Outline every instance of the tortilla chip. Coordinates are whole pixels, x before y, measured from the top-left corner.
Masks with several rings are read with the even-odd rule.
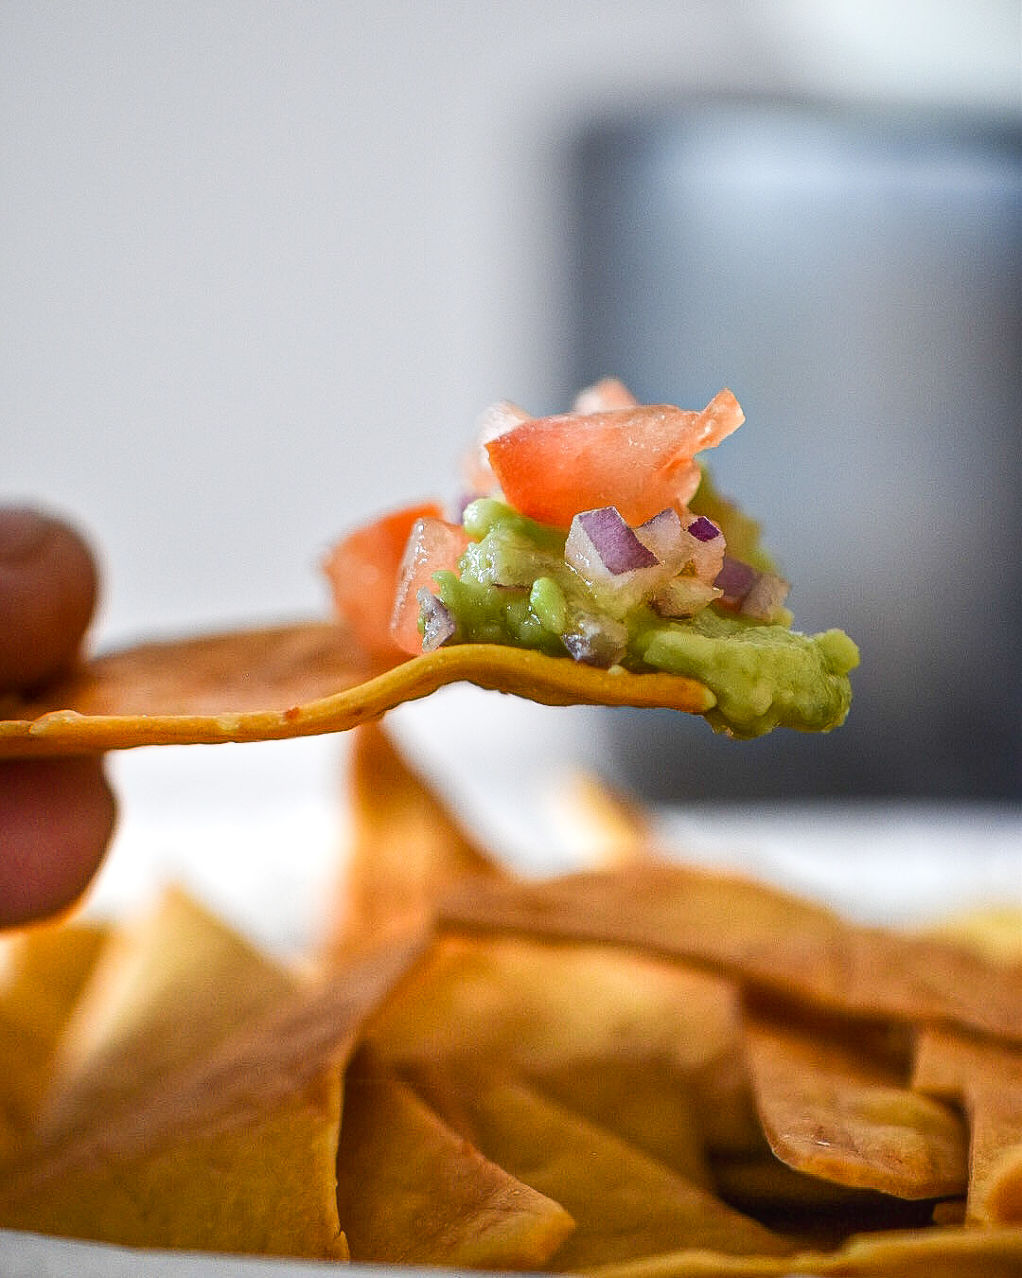
[[[965,1105],[970,1129],[969,1172],[966,1223],[1022,1224],[1022,1050],[944,1030],[929,1028],[919,1033],[912,1085],[927,1094]]]
[[[576,1056],[564,1062],[531,1071],[528,1079],[545,1095],[622,1138],[701,1187],[709,1189],[713,1184],[704,1152],[704,1139],[700,1110],[691,1083],[681,1073],[674,1061],[632,1057],[622,1053],[613,1058]]]
[[[449,809],[426,782],[406,764],[380,725],[371,722],[355,729],[348,776],[352,827],[351,842],[339,895],[337,917],[326,946],[336,957],[426,923],[431,919],[442,890],[464,875],[504,873],[479,843],[464,831]]]
[[[683,676],[598,669],[578,662],[499,645],[469,644],[441,648],[376,675],[346,630],[336,623],[317,622],[145,644],[98,658],[35,701],[4,698],[0,723],[0,757],[76,754],[149,745],[212,743],[277,739],[344,731],[376,718],[401,703],[425,697],[446,684],[463,681],[551,705],[598,704],[665,707],[699,715],[714,707],[715,697],[705,686]]]
[[[746,1027],[748,1059],[756,1101],[765,1134],[776,1156],[796,1170],[853,1187],[870,1189],[910,1200],[959,1196],[964,1190],[967,1177],[967,1137],[961,1120],[948,1106],[902,1087],[900,1075],[885,1062],[834,1038],[750,1018]]]
[[[967,946],[991,961],[1015,965],[1022,981],[1022,904],[1001,903],[955,913],[926,927],[926,934]]]
[[[365,1053],[356,1057],[346,1076],[344,1113],[337,1164],[339,1216],[355,1261],[407,1264],[524,1269],[543,1267],[575,1226],[564,1207],[518,1181],[487,1159],[440,1119],[414,1091]]]
[[[1022,1266],[1022,1229],[983,1230],[942,1229],[857,1235],[835,1252],[802,1252],[783,1259],[764,1257],[731,1257],[707,1251],[680,1251],[634,1262],[590,1267],[584,1271],[591,1278],[785,1278],[789,1275],[808,1275],[812,1278],[1001,1278],[1017,1278]]]
[[[582,1266],[655,1254],[670,1246],[711,1246],[729,1254],[780,1254],[793,1249],[787,1242],[612,1134],[518,1081],[468,1083],[462,1093],[481,1151],[522,1181],[566,1206],[578,1227],[551,1259],[553,1269],[575,1272]]]
[[[959,1025],[1022,1043],[1022,999],[1013,969],[988,962],[953,945],[852,924],[828,909],[743,877],[676,865],[650,863],[608,871],[585,872],[539,883],[468,880],[452,888],[442,904],[441,921],[446,927],[522,932],[532,935],[618,943],[704,964],[734,977],[745,985],[833,1012],[912,1023],[920,1020]]]
[[[112,935],[95,966],[62,1036],[42,1125],[52,1134],[94,1122],[98,1114],[112,1114],[139,1094],[166,1084],[175,1073],[194,1067],[238,1029],[276,1007],[297,990],[298,978],[260,951],[184,891],[169,886],[147,911]]]
[[[339,1230],[335,1187],[342,1073],[365,1015],[422,947],[417,940],[372,956],[313,991],[300,993],[259,1025],[240,1032],[192,1072],[141,1100],[110,1124],[102,1121],[59,1146],[41,1151],[7,1171],[0,1182],[0,1226],[134,1245],[343,1259],[347,1250]]]
[[[657,840],[648,814],[628,796],[612,788],[599,778],[589,772],[577,771],[567,778],[553,797],[554,817],[567,843],[584,864],[592,868],[610,868],[657,857]]]
[[[0,1097],[0,1157],[14,1153],[35,1122],[42,1099],[48,1089],[57,1045],[72,1009],[106,941],[108,930],[104,924],[79,921],[37,925],[6,937],[3,972],[0,982]]]
[[[607,947],[553,943],[516,937],[477,938],[448,935],[439,939],[372,1017],[366,1033],[385,1059],[396,1062],[473,1060],[476,1066],[554,1076],[580,1062],[591,1072],[601,1060],[609,1074],[621,1067],[633,1077],[643,1068],[650,1094],[666,1094],[673,1088],[683,1093],[675,1107],[692,1097],[705,1141],[715,1148],[745,1150],[762,1142],[743,1065],[740,1014],[736,989],[726,981],[648,956]],[[673,1165],[692,1168],[694,1156],[686,1128],[679,1128]]]

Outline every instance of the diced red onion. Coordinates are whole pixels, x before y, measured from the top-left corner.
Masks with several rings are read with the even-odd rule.
[[[745,562],[726,556],[723,567],[714,583],[723,592],[720,601],[722,606],[759,620],[768,621],[773,619],[787,596],[790,586],[785,580],[770,572],[760,572]]]
[[[699,516],[687,525],[686,531],[699,541],[704,543],[709,542],[722,535],[720,528],[705,516]]]
[[[661,563],[654,552],[640,540],[613,506],[582,513],[574,517],[565,545],[565,561],[588,586],[600,592],[602,606],[615,615],[620,615],[650,596],[655,588],[673,574],[674,569]]]
[[[729,556],[725,556],[722,567],[713,584],[723,591],[723,603],[739,605],[755,583],[756,571],[748,564]]]
[[[659,559],[636,535],[635,531],[627,525],[614,505],[580,513],[573,518],[571,531],[582,530],[605,568],[614,575],[655,566]]]
[[[424,627],[422,643],[422,652],[430,652],[441,646],[454,636],[457,627],[453,615],[443,602],[424,587],[418,590],[416,597]]]
[[[635,535],[656,557],[662,563],[670,566],[673,571],[679,571],[684,566],[686,547],[682,523],[677,511],[670,506],[635,528]]]
[[[720,597],[722,593],[720,589],[709,585],[695,576],[678,576],[661,586],[654,595],[651,601],[652,607],[662,616],[676,618],[693,616]]]
[[[757,580],[744,599],[740,611],[745,615],[764,621],[772,621],[783,605],[790,589],[790,584],[775,574],[763,572],[759,574]]]
[[[597,618],[586,615],[574,617],[571,630],[562,636],[562,642],[573,659],[578,662],[603,668],[607,668],[619,662],[626,652],[628,635],[627,628],[621,623],[609,618]]]

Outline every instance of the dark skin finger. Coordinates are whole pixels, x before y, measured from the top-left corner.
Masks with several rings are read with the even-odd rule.
[[[55,914],[73,904],[83,892],[101,863],[115,823],[115,803],[98,758],[0,762],[0,928]],[[98,582],[94,557],[81,536],[62,521],[26,508],[1,508],[0,523],[0,693],[35,689],[62,674],[74,662],[95,606]]]

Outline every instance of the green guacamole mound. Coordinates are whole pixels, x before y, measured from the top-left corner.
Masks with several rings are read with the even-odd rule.
[[[743,738],[760,736],[780,725],[804,731],[828,731],[844,722],[852,698],[848,674],[860,661],[855,643],[839,629],[809,636],[790,629],[790,613],[770,625],[718,609],[714,604],[687,620],[667,620],[645,604],[610,618],[604,603],[564,561],[565,532],[527,519],[497,500],[480,499],[467,506],[463,523],[470,540],[457,571],[436,573],[437,594],[455,620],[456,630],[451,643],[493,643],[523,647],[570,660],[563,637],[588,621],[615,626],[627,644],[618,664],[635,673],[661,671],[695,678],[713,691],[717,704],[705,716],[716,731]],[[768,558],[758,545],[758,527],[720,498],[705,481],[691,508],[716,519],[731,547],[737,543],[743,558],[759,567],[770,567]]]

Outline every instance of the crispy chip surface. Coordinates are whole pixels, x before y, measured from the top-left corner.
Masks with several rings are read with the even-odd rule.
[[[372,1016],[366,1033],[386,1060],[472,1061],[501,1071],[511,1066],[555,1082],[576,1064],[591,1074],[621,1072],[633,1078],[642,1070],[651,1097],[680,1087],[686,1093],[674,1101],[674,1116],[686,1111],[689,1097],[698,1109],[705,1138],[715,1147],[734,1150],[756,1147],[761,1140],[744,1071],[737,990],[727,981],[646,955],[598,946],[555,944],[526,938],[442,936]],[[666,1160],[691,1171],[696,1162],[686,1124],[650,1136],[662,1158],[673,1136],[676,1152]],[[607,1119],[607,1096],[591,1088],[588,1102]],[[628,1109],[620,1108],[617,1121],[627,1119]]]
[[[443,889],[467,874],[503,874],[498,864],[464,828],[430,786],[398,753],[385,730],[377,723],[365,723],[354,730],[348,777],[351,818],[351,838],[335,915],[326,944],[336,960],[363,946],[423,925],[431,919]]]
[[[442,919],[446,926],[516,932],[630,945],[712,966],[756,988],[831,1011],[912,1023],[919,1020],[956,1024],[1022,1043],[1022,987],[1014,970],[940,942],[852,924],[826,908],[740,876],[663,863],[630,865],[618,870],[577,874],[537,883],[478,880],[456,885],[443,902]]]
[[[341,1077],[362,1019],[422,947],[419,938],[371,956],[312,991],[301,991],[266,1019],[246,1027],[173,1083],[159,1086],[108,1124],[102,1116],[72,1139],[39,1150],[0,1176],[0,1226],[129,1244],[344,1259],[348,1250],[339,1229],[336,1196],[336,1159],[341,1103]]]
[[[0,1159],[14,1155],[37,1120],[39,1108],[50,1084],[56,1051],[68,1018],[108,938],[108,927],[98,923],[60,921],[27,928],[6,938],[3,973],[0,977],[0,1084]]]
[[[100,955],[61,1036],[42,1120],[43,1128],[51,1133],[93,1123],[99,1113],[113,1114],[133,1098],[205,1060],[230,1035],[281,1004],[298,989],[297,977],[257,949],[184,890],[171,885],[136,919],[111,936]]]
[[[746,1026],[748,1057],[757,1104],[765,1133],[776,1156],[797,1170],[853,1187],[871,1189],[907,1199],[933,1199],[961,1195],[966,1186],[967,1138],[962,1122],[949,1107],[903,1087],[897,1072],[878,1059],[819,1030],[812,1033],[751,1017]]]
[[[970,1128],[969,1179],[966,1222],[1022,1224],[1022,1050],[998,1043],[928,1026],[918,1035],[913,1085],[924,1093],[965,1104]]]
[[[461,1094],[481,1150],[520,1179],[565,1205],[578,1225],[552,1259],[554,1269],[571,1271],[598,1262],[655,1254],[669,1246],[711,1246],[729,1254],[779,1254],[793,1249],[790,1244],[754,1221],[729,1208],[706,1192],[598,1125],[591,1123],[518,1080],[466,1083]]]
[[[345,1104],[338,1158],[338,1198],[340,1218],[355,1261],[517,1269],[542,1268],[576,1226],[562,1205],[515,1179],[489,1160],[451,1128],[406,1084],[365,1052],[355,1059],[346,1078]]]
[[[346,631],[337,624],[319,622],[145,644],[95,659],[40,700],[25,702],[9,696],[0,706],[0,757],[79,753],[165,744],[208,744],[275,739],[344,731],[376,718],[405,701],[423,698],[446,684],[464,681],[552,705],[595,704],[666,707],[700,715],[713,707],[716,698],[700,683],[678,676],[604,670],[526,650],[485,644],[444,647],[376,674]]]

